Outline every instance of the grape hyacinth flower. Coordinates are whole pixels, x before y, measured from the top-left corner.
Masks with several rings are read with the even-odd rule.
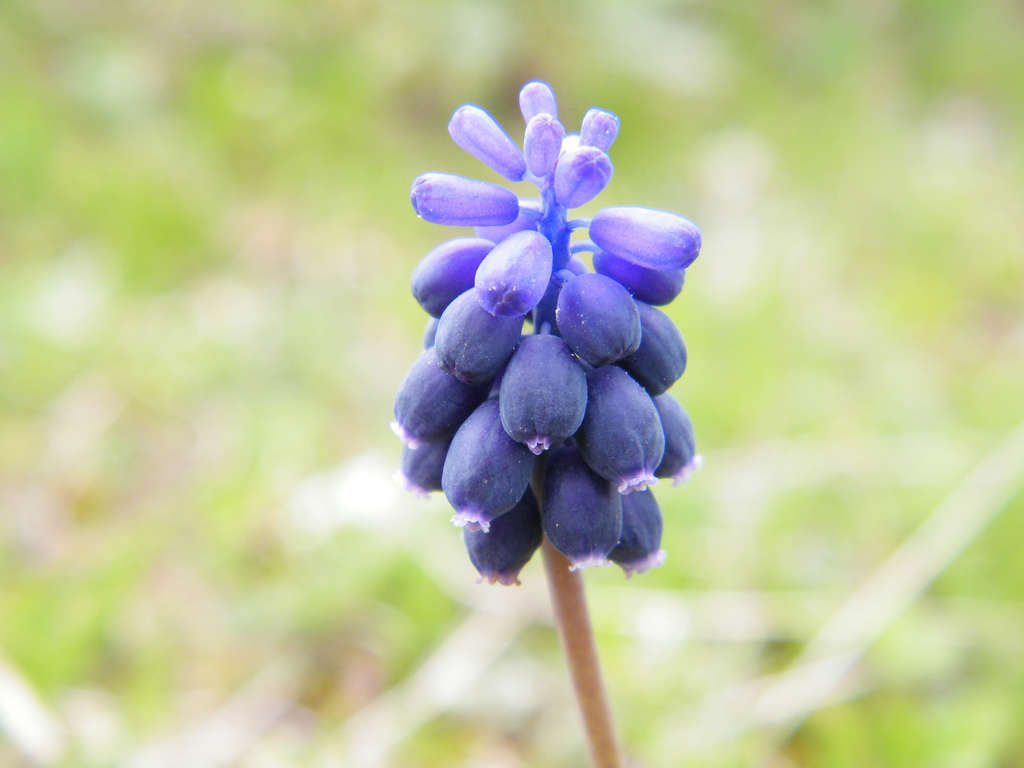
[[[453,142],[507,181],[533,183],[537,198],[521,198],[501,184],[439,172],[422,173],[411,185],[411,204],[418,217],[434,224],[473,228],[437,246],[424,257],[412,275],[412,294],[428,314],[422,352],[396,394],[394,430],[404,442],[400,476],[409,489],[422,494],[441,489],[454,509],[453,522],[462,527],[465,547],[483,582],[518,585],[520,571],[541,547],[555,615],[581,709],[593,763],[602,768],[621,768],[622,762],[604,692],[579,569],[615,562],[629,576],[663,564],[661,509],[649,488],[661,477],[680,482],[701,465],[689,416],[668,390],[684,373],[688,359],[683,337],[661,308],[681,293],[686,270],[699,255],[702,235],[694,223],[678,214],[637,206],[605,206],[590,218],[572,218],[569,211],[591,202],[605,189],[615,172],[609,153],[621,126],[617,116],[596,106],[585,113],[578,133],[567,133],[550,86],[535,80],[522,87],[518,102],[525,125],[521,147],[487,111],[470,103],[456,108],[447,127]]]
[[[528,495],[528,477],[535,460],[545,480],[533,483],[542,529],[575,567],[616,561],[630,574],[660,563],[660,509],[647,489],[660,478],[682,479],[699,466],[690,418],[667,391],[685,371],[686,347],[671,319],[659,309],[680,294],[686,269],[700,253],[701,231],[683,216],[651,208],[621,205],[601,209],[590,219],[572,219],[569,211],[595,199],[614,174],[609,153],[621,126],[615,114],[596,107],[585,112],[578,134],[567,134],[549,85],[535,80],[521,88],[519,103],[525,124],[521,147],[487,111],[470,103],[455,108],[447,129],[457,145],[505,179],[535,184],[539,198],[521,198],[500,184],[439,172],[424,173],[413,182],[410,199],[417,216],[436,224],[475,228],[438,245],[424,257],[412,275],[412,294],[431,317],[424,335],[425,351],[400,388],[395,403],[395,430],[405,443],[401,472],[408,487],[422,493],[442,488],[455,509],[454,521],[470,530],[466,540],[472,561],[488,581],[512,584],[536,545],[520,524],[496,525]],[[610,518],[592,512],[595,483],[611,489]],[[503,528],[515,532],[507,547],[485,537],[501,536]],[[522,336],[525,322],[531,324],[534,335]],[[592,270],[579,256],[592,253]],[[642,492],[642,502],[627,497]]]

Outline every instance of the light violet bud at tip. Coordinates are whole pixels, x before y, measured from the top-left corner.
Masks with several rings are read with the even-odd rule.
[[[690,220],[673,213],[644,207],[623,206],[602,209],[593,218],[589,232],[591,239],[600,247],[628,261],[656,270],[682,269],[690,265],[698,256],[701,245],[701,234],[699,228]]]
[[[557,104],[554,93],[547,83],[538,80],[526,83],[520,91],[519,96],[520,108],[525,121],[529,122],[536,114],[547,114],[557,118]]]
[[[563,152],[559,159],[555,170],[554,181],[555,195],[559,203],[567,208],[579,207],[590,201],[602,191],[612,176],[613,168],[610,159],[606,153],[595,147],[581,146],[575,149]]]
[[[512,181],[518,181],[522,179],[526,169],[524,158],[514,142],[490,114],[476,105],[467,104],[456,109],[448,123],[448,131],[455,143],[461,148],[503,176]]]
[[[531,118],[526,128],[524,140],[524,150],[527,166],[531,173],[539,177],[546,177],[554,168],[560,152],[565,132],[564,128],[558,120],[550,115],[541,113]]]
[[[519,214],[519,202],[517,196],[506,188],[487,182],[444,173],[424,173],[413,181],[410,197],[412,205],[418,216],[432,223],[459,226],[485,226],[504,225],[513,222]]]
[[[580,134],[580,141],[581,145],[593,146],[607,152],[617,137],[619,130],[619,118],[612,113],[595,107],[588,110],[583,119]]]

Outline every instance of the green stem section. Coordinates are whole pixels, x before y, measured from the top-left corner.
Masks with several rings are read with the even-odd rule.
[[[612,715],[605,691],[596,645],[586,603],[585,590],[581,573],[570,571],[570,563],[544,535],[542,550],[554,617],[565,655],[584,726],[592,762],[595,768],[622,768],[623,762],[615,733]],[[538,501],[543,497],[540,491],[543,485],[543,460],[536,460],[533,482]]]

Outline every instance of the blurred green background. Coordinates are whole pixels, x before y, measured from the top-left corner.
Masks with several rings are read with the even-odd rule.
[[[0,766],[431,766],[566,768],[583,764],[585,751],[537,561],[525,570],[521,589],[478,586],[443,502],[409,497],[391,481],[400,450],[388,427],[393,391],[417,353],[424,316],[407,292],[412,266],[447,233],[414,217],[406,193],[419,171],[445,170],[497,180],[447,140],[445,120],[463,100],[484,104],[518,137],[517,89],[530,77],[552,82],[568,127],[595,103],[621,115],[615,178],[598,202],[676,209],[702,225],[706,245],[670,313],[685,332],[690,368],[673,390],[693,415],[707,468],[684,487],[658,486],[666,521],[667,566],[626,583],[616,568],[586,574],[618,726],[637,766],[1024,766],[1024,245],[1024,10],[1018,2],[712,3],[373,2],[5,0],[0,15]]]

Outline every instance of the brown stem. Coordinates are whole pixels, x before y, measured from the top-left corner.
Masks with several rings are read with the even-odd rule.
[[[542,550],[555,621],[566,658],[583,721],[592,762],[596,768],[622,768],[623,764],[603,683],[599,659],[587,608],[583,581],[580,573],[571,571],[569,561],[551,543],[545,534],[543,541]],[[543,468],[539,460],[533,477],[537,498],[541,498]]]

